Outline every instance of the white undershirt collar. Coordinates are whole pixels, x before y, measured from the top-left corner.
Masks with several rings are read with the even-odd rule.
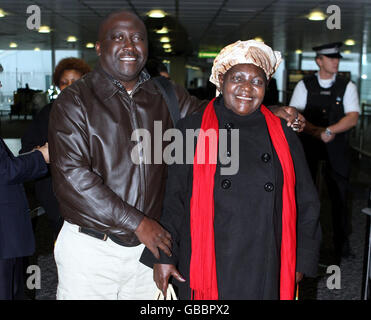
[[[319,75],[319,72],[316,72],[315,74],[317,77],[319,83],[321,87],[326,88],[328,88],[332,86],[336,80],[336,75],[338,74],[334,74],[332,78],[328,79],[321,79]]]

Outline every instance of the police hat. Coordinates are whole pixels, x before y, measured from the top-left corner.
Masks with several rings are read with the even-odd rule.
[[[316,52],[317,56],[322,55],[332,58],[342,58],[342,56],[340,53],[340,47],[342,46],[342,42],[335,42],[337,43],[332,43],[319,46],[311,48]]]

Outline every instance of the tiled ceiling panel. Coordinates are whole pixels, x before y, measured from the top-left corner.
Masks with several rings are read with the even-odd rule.
[[[355,0],[319,1],[297,0],[163,0],[156,1],[143,0],[0,0],[0,6],[8,15],[0,19],[0,49],[9,49],[9,42],[16,41],[19,49],[32,49],[37,46],[48,50],[53,42],[56,48],[84,48],[86,42],[95,42],[98,27],[100,22],[106,15],[115,10],[126,9],[134,11],[145,20],[147,12],[152,9],[161,9],[167,12],[168,19],[172,19],[179,28],[172,42],[187,41],[186,45],[190,47],[187,53],[196,53],[199,49],[214,50],[239,39],[248,39],[258,36],[278,50],[292,51],[297,49],[310,50],[314,46],[322,43],[334,41],[343,41],[348,38],[353,38],[357,43],[351,50],[359,53],[363,40],[371,53],[370,31],[371,27],[371,0]],[[341,8],[341,30],[329,30],[326,26],[326,21],[309,21],[306,16],[314,9],[320,9],[325,13],[327,7],[335,3]],[[27,29],[26,22],[28,16],[26,12],[27,7],[34,4],[38,5],[41,9],[41,22],[51,27],[53,32],[49,34],[42,34]],[[76,44],[67,43],[66,39],[70,34],[79,38]],[[154,34],[153,30],[149,30],[150,35]],[[180,29],[184,36],[179,36]]]

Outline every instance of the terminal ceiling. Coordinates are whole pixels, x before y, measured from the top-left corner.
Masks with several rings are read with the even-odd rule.
[[[300,0],[261,0],[257,1],[241,0],[123,0],[119,1],[109,0],[0,0],[0,7],[8,14],[0,20],[0,50],[9,49],[9,42],[16,42],[19,49],[50,49],[53,43],[56,49],[78,48],[86,50],[85,45],[89,42],[95,43],[99,22],[110,12],[121,9],[129,9],[141,16],[148,26],[152,50],[161,55],[196,55],[199,50],[216,51],[225,45],[240,39],[244,40],[259,37],[277,50],[288,52],[297,50],[310,51],[312,47],[323,43],[341,41],[351,38],[355,40],[355,45],[349,48],[352,52],[371,51],[370,33],[371,29],[371,0],[314,1]],[[327,7],[333,4],[338,5],[341,11],[341,30],[329,30],[326,25],[326,21],[309,21],[306,16],[313,10],[319,9],[326,13]],[[25,12],[30,5],[38,5],[41,10],[41,24],[50,26],[53,32],[45,34],[27,29],[26,22],[29,15]],[[173,53],[165,54],[158,40],[160,35],[154,33],[163,26],[168,26]],[[160,19],[147,18],[146,13],[152,9],[162,9],[167,13],[167,17]],[[76,43],[70,43],[65,40],[72,34],[78,39]]]

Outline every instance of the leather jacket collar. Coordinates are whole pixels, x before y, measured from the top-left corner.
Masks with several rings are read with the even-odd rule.
[[[126,90],[119,80],[114,78],[103,69],[99,62],[98,62],[94,71],[93,70],[92,82],[95,89],[98,95],[102,97],[105,100],[110,98],[114,95],[119,91],[123,92],[127,94]],[[147,71],[143,69],[139,76],[139,79],[133,90],[133,91],[145,82],[151,78]]]

